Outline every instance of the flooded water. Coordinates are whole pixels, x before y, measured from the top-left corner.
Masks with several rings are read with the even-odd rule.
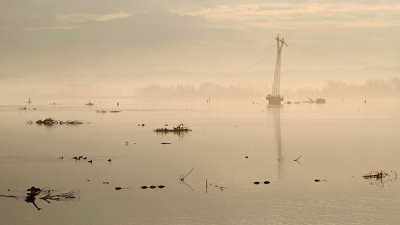
[[[130,99],[121,100],[118,108],[115,100],[105,99],[93,101],[95,105],[91,107],[85,106],[83,101],[58,101],[56,105],[49,105],[46,100],[32,105],[36,110],[19,110],[20,105],[1,103],[0,111],[0,194],[23,196],[19,199],[0,197],[1,224],[187,224],[199,225],[207,224],[400,224],[400,187],[395,171],[400,171],[400,104],[391,102],[358,101],[350,102],[341,101],[324,104],[294,104],[276,108],[267,107],[265,102],[253,105],[251,101],[231,102],[187,102],[161,102],[146,103]],[[52,201],[36,200],[39,210],[32,204],[24,201],[25,190],[32,186],[54,189],[60,193],[79,189],[79,199],[68,201]],[[63,120],[81,120],[89,123],[80,125],[57,125],[49,127],[26,123],[48,117]],[[152,131],[167,124],[170,128],[182,122],[189,125],[192,131],[181,135],[171,133],[159,134]],[[391,177],[381,180],[366,180],[361,176],[376,170],[388,171]],[[94,162],[71,159],[78,155],[86,156]],[[163,189],[140,189],[151,185],[165,185]],[[96,113],[101,109],[122,111],[118,113]],[[183,182],[178,179],[193,168]],[[115,186],[126,189],[115,190]],[[172,143],[165,146],[162,142]]]

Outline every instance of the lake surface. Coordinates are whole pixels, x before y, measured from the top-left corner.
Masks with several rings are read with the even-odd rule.
[[[395,102],[364,101],[347,101],[328,102],[324,105],[310,104],[294,104],[276,108],[267,107],[264,101],[254,105],[251,101],[212,101],[208,105],[204,101],[170,102],[160,101],[147,102],[131,99],[120,100],[120,106],[116,107],[116,100],[98,99],[92,107],[85,106],[82,100],[59,100],[55,106],[44,100],[36,102],[29,107],[37,110],[18,110],[25,103],[0,102],[0,194],[22,196],[18,199],[10,198],[0,198],[0,214],[1,224],[116,224],[191,224],[195,225],[212,224],[400,224],[400,186],[395,173],[400,170],[400,104]],[[79,189],[79,199],[71,201],[36,201],[40,211],[32,204],[24,201],[25,190],[32,186],[50,188],[60,193]],[[63,120],[81,120],[89,123],[80,125],[57,125],[49,127],[26,123],[48,117]],[[188,124],[193,131],[180,135],[169,133],[164,135],[153,132],[156,127],[175,126],[181,122]],[[382,180],[366,180],[362,176],[376,170],[388,171],[391,175]],[[166,185],[163,189],[140,189],[145,185]],[[92,164],[82,159],[78,161],[71,157],[82,155],[94,160]],[[101,109],[122,111],[118,113],[96,113]],[[184,183],[179,180],[180,176],[189,172],[194,167],[193,171],[186,178]],[[115,190],[115,186],[127,189]],[[262,182],[255,186],[254,181]],[[162,142],[172,143],[165,146]]]

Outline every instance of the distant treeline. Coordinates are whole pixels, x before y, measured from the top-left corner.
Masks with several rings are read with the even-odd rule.
[[[400,78],[393,78],[388,80],[376,79],[367,80],[366,82],[358,83],[348,83],[344,81],[329,81],[320,87],[316,87],[312,88],[308,87],[304,87],[293,89],[288,89],[282,88],[281,92],[284,96],[299,97],[382,97],[391,97],[400,96]],[[227,85],[229,86],[211,84],[198,86],[187,84],[189,85],[177,85],[163,86],[155,84],[138,88],[135,89],[135,96],[140,98],[145,97],[159,97],[168,98],[183,97],[187,98],[192,97],[205,97],[209,96],[218,97],[230,97],[234,98],[243,97],[257,97],[264,96],[267,92],[268,87],[265,87],[265,84],[255,85]]]

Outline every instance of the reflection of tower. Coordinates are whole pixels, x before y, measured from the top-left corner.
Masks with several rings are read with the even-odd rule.
[[[281,134],[281,130],[280,113],[281,107],[277,106],[273,107],[269,107],[272,113],[272,117],[273,121],[275,135],[276,141],[277,154],[278,166],[278,177],[282,176],[281,175],[282,169],[282,165],[284,160],[282,152],[282,145]]]
[[[269,101],[269,105],[280,105],[283,100],[284,100],[283,96],[280,96],[280,81],[281,61],[281,54],[283,46],[287,46],[286,41],[285,43],[284,38],[280,39],[279,35],[275,38],[277,42],[277,56],[276,61],[274,78],[273,82],[272,93],[265,98]]]

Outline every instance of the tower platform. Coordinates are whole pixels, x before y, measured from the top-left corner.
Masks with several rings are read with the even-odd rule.
[[[269,101],[269,105],[281,105],[281,103],[284,99],[284,97],[279,95],[277,96],[271,95],[267,95],[266,99]]]

